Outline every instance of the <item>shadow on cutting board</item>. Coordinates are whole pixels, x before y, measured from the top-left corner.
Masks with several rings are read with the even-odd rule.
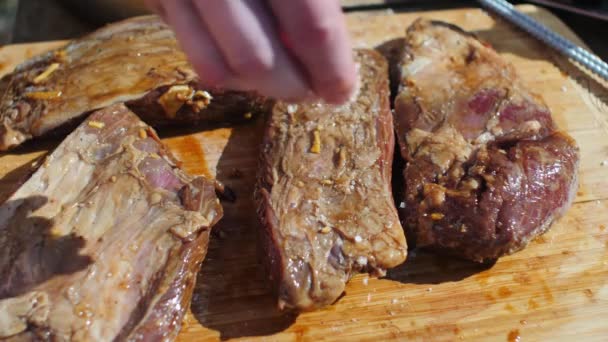
[[[39,157],[27,162],[20,166],[10,171],[3,176],[0,180],[0,203],[4,203],[20,186],[28,180],[31,175],[35,172],[38,167],[38,165],[42,162],[45,155]],[[0,161],[2,160],[2,156],[0,156]]]
[[[496,261],[482,264],[453,257],[438,254],[428,251],[421,251],[416,249],[408,251],[408,257],[405,263],[393,269],[387,271],[386,279],[408,284],[436,284],[459,281],[489,269],[493,267]]]
[[[259,118],[251,125],[242,125],[235,127],[217,165],[217,179],[235,191],[237,199],[232,203],[224,201],[224,217],[214,229],[207,256],[199,273],[193,296],[191,310],[198,322],[205,327],[220,332],[220,339],[254,336],[266,336],[285,330],[293,324],[298,315],[280,312],[277,307],[277,301],[271,289],[257,251],[256,234],[259,225],[253,200],[253,192],[258,162],[259,146],[261,142],[263,119]]]
[[[55,237],[51,231],[54,225],[52,220],[30,214],[48,202],[48,198],[43,196],[30,196],[22,199],[9,201],[0,205],[0,213],[8,213],[14,210],[10,217],[0,217],[0,220],[8,220],[6,227],[0,231],[0,241],[10,240],[10,243],[3,243],[0,255],[0,273],[7,277],[0,285],[0,299],[18,296],[27,292],[51,278],[61,275],[71,274],[87,268],[93,261],[89,256],[80,254],[81,249],[85,247],[85,241],[82,237],[72,234]],[[23,269],[24,263],[30,260],[38,260],[36,267]]]
[[[14,148],[7,151],[0,151],[0,158],[9,155],[21,155],[40,152],[40,153],[51,152],[57,147],[68,134],[69,133],[65,133],[60,136],[53,136],[37,137],[27,141],[20,145]]]
[[[44,137],[31,140],[11,150],[0,153],[0,170],[2,165],[13,165],[16,161],[7,162],[7,160],[11,160],[13,156],[19,156],[22,164],[9,171],[0,178],[0,204],[10,197],[38,168],[43,161],[47,154],[52,152],[58,145],[61,141],[56,137]],[[29,154],[30,158],[24,161],[22,160]]]

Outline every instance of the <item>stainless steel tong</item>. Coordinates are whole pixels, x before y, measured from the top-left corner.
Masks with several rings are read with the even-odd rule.
[[[608,81],[608,64],[592,53],[554,32],[544,25],[517,10],[515,7],[505,0],[478,0],[483,6],[498,14],[507,20],[518,26],[530,34],[561,53]]]

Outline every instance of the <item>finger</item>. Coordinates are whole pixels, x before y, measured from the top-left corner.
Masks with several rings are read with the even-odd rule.
[[[164,9],[159,0],[144,0],[144,4],[148,7],[148,9],[160,16],[166,23],[166,20],[167,22],[165,9]]]
[[[260,0],[211,0],[205,1],[195,0],[195,5],[227,62],[234,76],[227,86],[240,89],[247,88],[254,89],[265,95],[286,99],[302,98],[309,93],[310,88],[298,68],[282,45],[274,28],[274,22],[267,9]]]
[[[198,75],[204,85],[213,86],[217,86],[223,84],[230,76],[230,71],[224,62],[222,54],[216,46],[214,41],[196,13],[195,9],[190,1],[168,1],[164,3],[163,9],[166,14],[166,19],[173,28],[183,50],[188,56],[190,61]]]
[[[206,24],[233,72],[238,75],[247,76],[254,76],[270,72],[273,66],[275,57],[272,50],[272,44],[264,29],[260,20],[250,5],[252,1],[232,0],[228,1],[222,0],[200,1],[194,0],[195,5],[198,9],[201,17]]]
[[[356,80],[356,70],[344,16],[339,1],[331,0],[300,0],[294,1],[270,0],[271,7],[279,21],[280,29],[287,39],[287,43],[305,68],[314,91],[329,102],[345,102],[354,90]]]

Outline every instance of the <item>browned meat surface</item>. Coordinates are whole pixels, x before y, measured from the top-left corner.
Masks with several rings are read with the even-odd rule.
[[[374,51],[360,50],[355,53],[360,66],[359,89],[352,101],[340,107],[318,104],[301,105],[278,103],[273,108],[264,139],[259,182],[256,195],[260,217],[263,225],[262,239],[272,278],[278,288],[279,306],[301,310],[315,309],[333,303],[343,293],[345,284],[354,272],[363,271],[381,274],[387,269],[401,264],[406,258],[407,246],[394,204],[391,189],[391,174],[394,144],[393,126],[389,106],[387,62]]]
[[[225,120],[238,120],[256,108],[249,94],[216,90],[204,91],[198,84],[198,79],[183,53],[179,48],[172,32],[157,16],[146,16],[131,19],[109,25],[64,47],[26,61],[0,80],[0,150],[6,150],[34,137],[40,136],[74,121],[73,127],[85,113],[119,102],[124,102],[146,122],[153,125],[172,123]]]
[[[0,339],[65,341],[160,340],[170,339],[176,335],[189,302],[198,268],[206,252],[210,229],[221,217],[222,210],[215,195],[213,183],[203,178],[194,178],[183,173],[153,131],[122,105],[115,105],[94,113],[60,144],[41,166],[0,208]]]
[[[547,230],[552,222],[569,208],[577,187],[578,149],[572,138],[557,129],[548,109],[541,99],[526,89],[510,64],[501,59],[497,53],[470,34],[446,23],[418,20],[408,29],[405,46],[400,63],[394,70],[400,83],[395,103],[395,122],[401,153],[407,164],[404,170],[405,193],[401,208],[406,228],[419,246],[444,250],[469,259],[480,261],[496,258],[523,248],[531,239]]]

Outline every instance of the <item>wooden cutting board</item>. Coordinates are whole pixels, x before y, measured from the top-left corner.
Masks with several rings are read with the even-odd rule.
[[[196,341],[238,338],[245,340],[425,340],[489,340],[498,341],[561,340],[568,341],[575,338],[586,341],[608,339],[608,162],[608,88],[525,34],[502,21],[497,21],[479,9],[385,15],[353,14],[348,19],[355,45],[371,47],[400,35],[418,15],[448,21],[477,33],[492,44],[508,60],[514,63],[528,86],[543,95],[558,123],[577,140],[581,148],[580,188],[574,206],[548,233],[532,242],[527,249],[486,266],[415,251],[411,252],[405,264],[389,272],[385,279],[371,279],[364,275],[354,276],[338,303],[323,310],[297,315],[279,313],[268,287],[257,256],[254,232],[258,227],[251,198],[261,132],[261,120],[233,128],[221,128],[202,131],[160,131],[164,141],[184,163],[185,169],[192,173],[216,176],[236,191],[238,198],[235,203],[225,203],[225,216],[218,226],[199,276],[192,302],[178,341]],[[32,160],[57,144],[56,140],[31,142],[18,150],[0,155],[0,198],[15,188],[16,181],[28,171]],[[0,49],[0,72],[7,72],[24,59],[61,43],[48,43],[8,46]],[[531,6],[519,7],[570,39],[581,42],[564,24],[547,12]]]

